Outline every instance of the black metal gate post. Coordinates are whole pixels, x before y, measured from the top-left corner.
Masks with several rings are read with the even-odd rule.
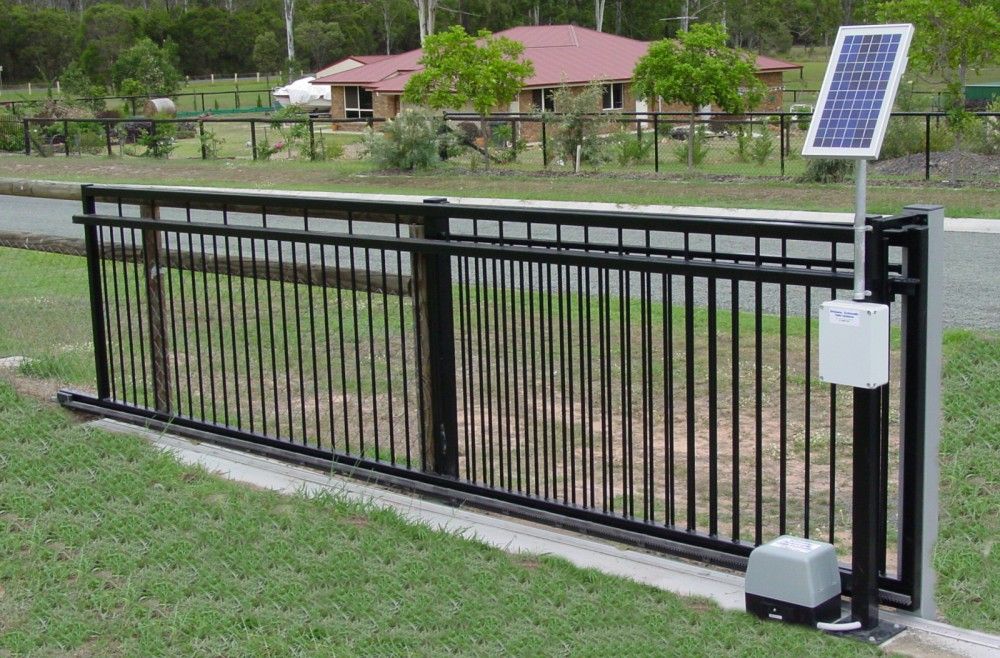
[[[251,119],[250,121],[251,137],[251,141],[252,159],[257,161],[258,157],[257,147],[256,130],[256,124],[255,120]]]
[[[207,159],[206,145],[205,140],[204,121],[201,119],[198,120],[199,132],[199,137],[201,144],[201,159],[203,160]]]
[[[902,354],[900,389],[903,397],[900,425],[901,508],[908,513],[901,515],[900,532],[901,556],[900,577],[911,587],[914,610],[924,618],[935,619],[934,584],[931,555],[938,528],[939,445],[940,441],[941,301],[943,223],[945,210],[940,206],[907,206],[906,211],[922,213],[927,225],[909,232],[911,243],[904,251],[902,276],[921,281],[914,296],[904,297],[901,322]]]
[[[930,163],[931,141],[931,115],[928,113],[925,117],[925,132],[924,165],[924,177],[925,181],[930,180]]]
[[[659,172],[659,118],[659,114],[654,112],[653,117],[654,150],[654,172]]]
[[[23,126],[25,149],[25,155],[30,157],[31,153],[30,130],[30,119],[23,119]]]
[[[101,274],[102,263],[97,231],[102,230],[98,226],[84,226],[86,258],[89,288],[97,390],[98,398],[104,400],[110,398],[110,380],[108,362],[107,341],[103,310],[104,302]],[[86,192],[88,186],[84,185],[82,192],[82,209],[85,214],[96,214],[96,200]]]
[[[316,159],[315,140],[314,124],[314,120],[310,117],[308,120],[309,142],[309,151],[310,161],[314,161]]]
[[[541,119],[541,133],[543,168],[547,168],[548,164],[547,137],[546,120],[544,114]]]
[[[779,117],[780,146],[779,150],[780,154],[780,174],[783,178],[785,174],[785,163],[788,145],[788,140],[790,136],[786,133],[786,116],[783,112]]]
[[[451,257],[446,253],[422,253],[413,255],[414,299],[418,336],[421,346],[421,402],[424,408],[423,419],[424,470],[450,477],[459,477],[457,413],[457,394],[452,289]],[[433,216],[423,218],[423,238],[446,241],[449,237],[449,218]],[[435,198],[424,201],[428,203],[448,203],[445,199]]]
[[[884,554],[884,537],[878,536],[881,525],[880,513],[882,482],[882,439],[881,434],[882,402],[885,386],[872,389],[853,388],[852,511],[851,609],[853,621],[860,621],[863,629],[868,630],[878,626],[880,549]],[[883,232],[876,227],[866,234],[865,282],[872,295],[868,301],[875,303],[888,303],[888,272]]]
[[[110,120],[105,120],[104,124],[104,128],[106,141],[106,146],[107,154],[110,158],[113,156],[111,139]]]

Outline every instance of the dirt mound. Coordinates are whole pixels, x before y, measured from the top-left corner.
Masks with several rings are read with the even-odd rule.
[[[985,155],[967,152],[953,151],[943,151],[930,153],[930,168],[933,177],[949,179],[954,178],[966,179],[973,178],[983,178],[996,180],[1000,175],[1000,155]],[[906,156],[878,162],[873,165],[874,170],[880,174],[904,176],[910,177],[923,174],[925,165],[925,154],[912,154]]]

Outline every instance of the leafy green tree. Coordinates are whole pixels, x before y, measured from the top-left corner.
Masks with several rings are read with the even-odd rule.
[[[725,27],[715,24],[695,24],[687,33],[679,33],[676,40],[665,39],[651,44],[647,53],[639,60],[633,73],[635,94],[653,100],[661,98],[668,103],[680,103],[690,107],[688,134],[688,167],[693,169],[694,161],[695,118],[699,107],[710,104],[718,105],[725,112],[736,113],[752,107],[762,99],[765,88],[762,82],[756,77],[754,65],[749,55],[726,46],[727,36]]]
[[[117,58],[140,38],[139,14],[121,6],[108,3],[102,3],[90,7],[84,12],[79,34],[82,49],[79,62],[90,78],[101,85],[111,83],[111,68]]]
[[[282,65],[283,61],[281,47],[276,36],[273,31],[266,31],[257,35],[254,42],[252,59],[257,71],[261,71],[271,73],[278,71]]]
[[[909,53],[909,61],[917,69],[937,78],[945,85],[946,122],[954,134],[954,151],[961,151],[963,135],[970,132],[975,125],[974,116],[965,109],[964,89],[969,71],[979,70],[995,61],[1000,55],[1000,0],[887,0],[875,9],[876,18],[883,22],[906,22],[914,24],[915,30]],[[955,157],[952,176],[957,179],[959,175],[959,160]]]
[[[476,36],[469,35],[461,26],[454,26],[445,31],[427,36],[424,42],[423,54],[419,62],[425,68],[411,77],[404,90],[403,99],[437,109],[453,108],[458,109],[469,103],[480,117],[481,131],[485,137],[487,117],[495,108],[509,104],[521,90],[524,80],[535,73],[531,61],[521,61],[524,45],[505,37],[495,37],[487,30],[480,30]],[[489,166],[488,139],[484,145],[484,158]]]
[[[964,106],[964,89],[969,71],[978,71],[1000,58],[1000,3],[996,0],[887,0],[876,8],[876,19],[885,22],[908,22],[914,25],[915,31],[909,54],[909,61],[915,68],[938,78],[946,87],[949,119],[958,137],[970,120]]]
[[[163,96],[173,94],[179,89],[181,77],[173,63],[173,49],[169,44],[161,48],[148,38],[142,38],[133,46],[121,54],[111,68],[112,85],[124,95],[151,96]]]
[[[297,56],[306,64],[306,68],[313,71],[334,61],[346,54],[343,50],[344,36],[338,23],[331,23],[316,21],[306,21],[295,26],[295,41],[297,45]]]

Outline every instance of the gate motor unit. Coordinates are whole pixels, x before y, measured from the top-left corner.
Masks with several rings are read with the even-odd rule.
[[[835,549],[831,544],[789,536],[782,536],[751,551],[745,579],[745,602],[747,611],[762,619],[770,619],[814,627],[836,621],[841,613],[841,583]]]

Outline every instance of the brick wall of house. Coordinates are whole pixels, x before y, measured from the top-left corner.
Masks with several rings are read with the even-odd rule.
[[[331,117],[343,117],[345,113],[345,92],[344,87],[331,86],[331,100],[330,113]]]
[[[399,95],[380,94],[373,94],[373,107],[374,117],[378,119],[388,119],[393,118],[399,113],[400,105],[400,99]]]
[[[774,111],[782,109],[783,105],[783,72],[770,72],[768,73],[758,73],[757,77],[764,83],[768,90],[765,94],[764,98],[758,109],[766,111]]]

